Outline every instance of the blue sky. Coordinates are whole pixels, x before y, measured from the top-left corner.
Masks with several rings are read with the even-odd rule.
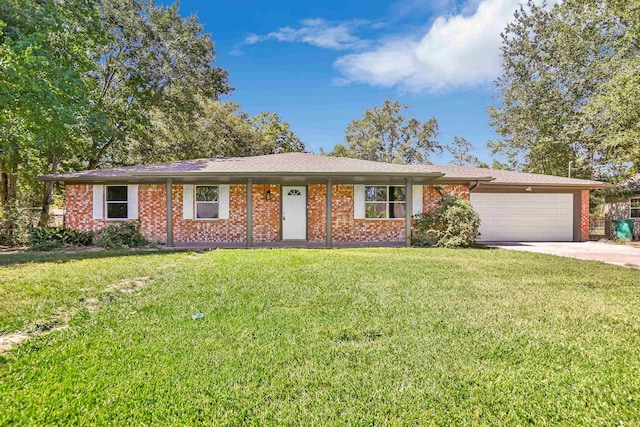
[[[479,158],[490,163],[491,155],[484,144],[496,136],[488,123],[487,108],[495,91],[493,82],[500,70],[500,34],[521,0],[456,0],[340,1],[335,0],[279,1],[256,1],[238,0],[231,2],[181,0],[181,13],[186,16],[196,13],[216,43],[217,65],[228,70],[231,84],[236,89],[230,98],[252,115],[266,110],[279,113],[312,151],[317,152],[322,147],[327,150],[343,140],[344,130],[349,122],[386,98],[409,104],[411,115],[421,120],[436,116],[440,126],[440,143],[447,144],[456,136],[465,137],[472,143]],[[450,158],[446,155],[431,158],[434,163],[447,164]]]

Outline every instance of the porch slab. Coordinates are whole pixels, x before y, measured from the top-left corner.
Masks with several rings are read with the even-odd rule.
[[[302,240],[300,241],[290,240],[292,241],[266,242],[254,242],[251,248],[247,247],[245,242],[234,242],[230,243],[224,242],[195,242],[175,243],[173,248],[166,247],[163,249],[198,250],[221,249],[242,249],[265,248],[298,248],[321,249],[326,248],[326,242],[311,242]],[[332,248],[373,248],[377,247],[384,248],[398,248],[406,246],[404,242],[361,242],[350,241],[346,242],[334,242]]]

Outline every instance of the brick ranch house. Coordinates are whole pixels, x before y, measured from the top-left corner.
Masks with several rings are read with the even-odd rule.
[[[170,246],[197,244],[215,246],[230,244],[251,246],[287,243],[323,246],[346,244],[383,243],[410,244],[412,215],[434,208],[440,197],[436,189],[470,200],[481,219],[482,241],[581,241],[589,238],[589,190],[609,186],[599,182],[552,176],[466,167],[422,165],[401,165],[300,153],[285,153],[252,157],[202,159],[42,176],[40,180],[63,182],[66,190],[66,226],[78,230],[98,230],[116,221],[139,220],[142,234],[149,240]]]

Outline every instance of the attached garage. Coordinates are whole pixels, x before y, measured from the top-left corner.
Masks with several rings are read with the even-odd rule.
[[[574,193],[544,193],[540,194],[522,193],[507,193],[473,192],[470,196],[471,204],[479,215],[481,220],[480,230],[481,236],[481,241],[574,241]]]

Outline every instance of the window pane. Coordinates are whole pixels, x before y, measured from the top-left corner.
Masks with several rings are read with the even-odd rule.
[[[387,201],[387,187],[377,187],[369,186],[365,188],[365,201]]]
[[[365,218],[387,218],[387,203],[365,203]]]
[[[404,218],[405,216],[405,204],[404,202],[400,203],[398,202],[396,203],[390,203],[389,206],[389,218]]]
[[[107,203],[107,218],[112,219],[126,219],[128,216],[127,203]]]
[[[219,205],[218,203],[204,202],[197,202],[196,205],[196,218],[218,218]]]
[[[640,199],[634,198],[636,199],[631,199],[631,207],[634,208],[640,208]]]
[[[218,200],[218,186],[196,186],[196,201],[208,201],[210,202]]]
[[[631,217],[634,218],[640,218],[640,208],[633,208],[635,209],[631,209]]]
[[[396,187],[389,187],[390,197],[389,195],[389,200],[392,201],[405,201],[405,188],[403,187],[398,186]]]
[[[107,186],[106,190],[106,201],[122,201],[126,202],[128,193],[127,186]]]

